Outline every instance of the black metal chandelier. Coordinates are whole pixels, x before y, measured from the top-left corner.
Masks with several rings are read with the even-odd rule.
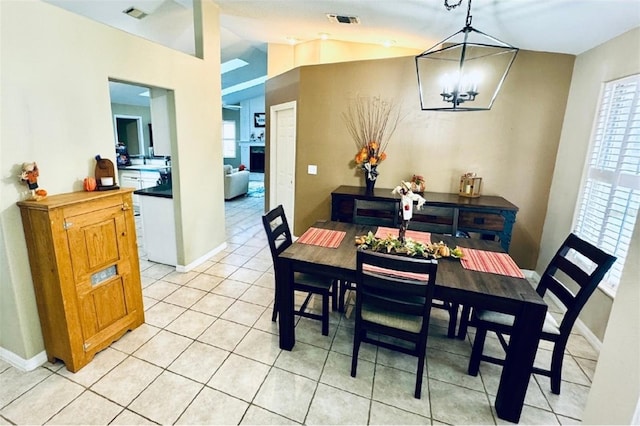
[[[462,29],[415,57],[421,107],[423,111],[475,111],[490,110],[514,60],[519,49],[473,28],[471,24],[471,0],[468,0],[466,23]],[[463,0],[459,0],[456,4],[450,5],[448,0],[444,0],[445,7],[449,10],[459,6]]]

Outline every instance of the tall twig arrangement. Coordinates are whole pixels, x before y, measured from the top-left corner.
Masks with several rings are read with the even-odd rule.
[[[351,100],[348,110],[342,114],[348,130],[352,137],[358,150],[355,160],[356,164],[370,173],[372,166],[376,166],[386,158],[386,150],[391,136],[395,131],[400,120],[400,111],[396,104],[392,101],[383,100],[379,97],[365,97],[359,96]]]

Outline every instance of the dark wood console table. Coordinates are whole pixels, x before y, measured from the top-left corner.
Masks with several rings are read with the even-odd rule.
[[[476,198],[462,197],[457,194],[446,193],[424,192],[422,196],[427,200],[422,212],[415,212],[412,221],[420,224],[420,229],[433,232],[442,232],[442,225],[449,225],[454,236],[459,231],[474,234],[479,234],[482,238],[499,240],[504,250],[508,252],[518,207],[501,197],[497,196],[481,196]],[[365,187],[347,186],[340,186],[332,192],[332,208],[331,221],[352,222],[354,199],[375,200],[399,200],[399,197],[392,194],[390,188],[375,188],[373,193],[366,193]]]

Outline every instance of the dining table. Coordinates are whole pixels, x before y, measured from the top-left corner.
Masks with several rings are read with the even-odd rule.
[[[438,259],[438,265],[434,298],[466,306],[514,315],[514,323],[495,401],[495,409],[498,417],[513,422],[519,421],[547,309],[547,305],[521,273],[500,270],[500,263],[514,263],[498,242],[480,239],[460,238],[448,235],[421,233],[424,238],[434,243],[441,241],[451,248],[458,246],[463,250],[463,259],[444,258]],[[276,296],[279,313],[279,344],[282,349],[291,351],[295,344],[294,301],[293,280],[294,272],[305,272],[356,283],[356,237],[377,232],[379,227],[332,221],[318,221],[279,256],[276,271]],[[473,269],[462,263],[466,254],[481,255],[496,261],[482,262]],[[419,238],[419,232],[405,237]],[[499,268],[492,270],[491,263]]]

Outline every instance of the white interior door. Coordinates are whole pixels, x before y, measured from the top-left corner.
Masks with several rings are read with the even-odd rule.
[[[270,178],[269,182],[270,192],[270,209],[282,204],[287,218],[292,228],[294,216],[295,163],[296,155],[295,151],[296,143],[296,101],[275,105],[270,108]]]

